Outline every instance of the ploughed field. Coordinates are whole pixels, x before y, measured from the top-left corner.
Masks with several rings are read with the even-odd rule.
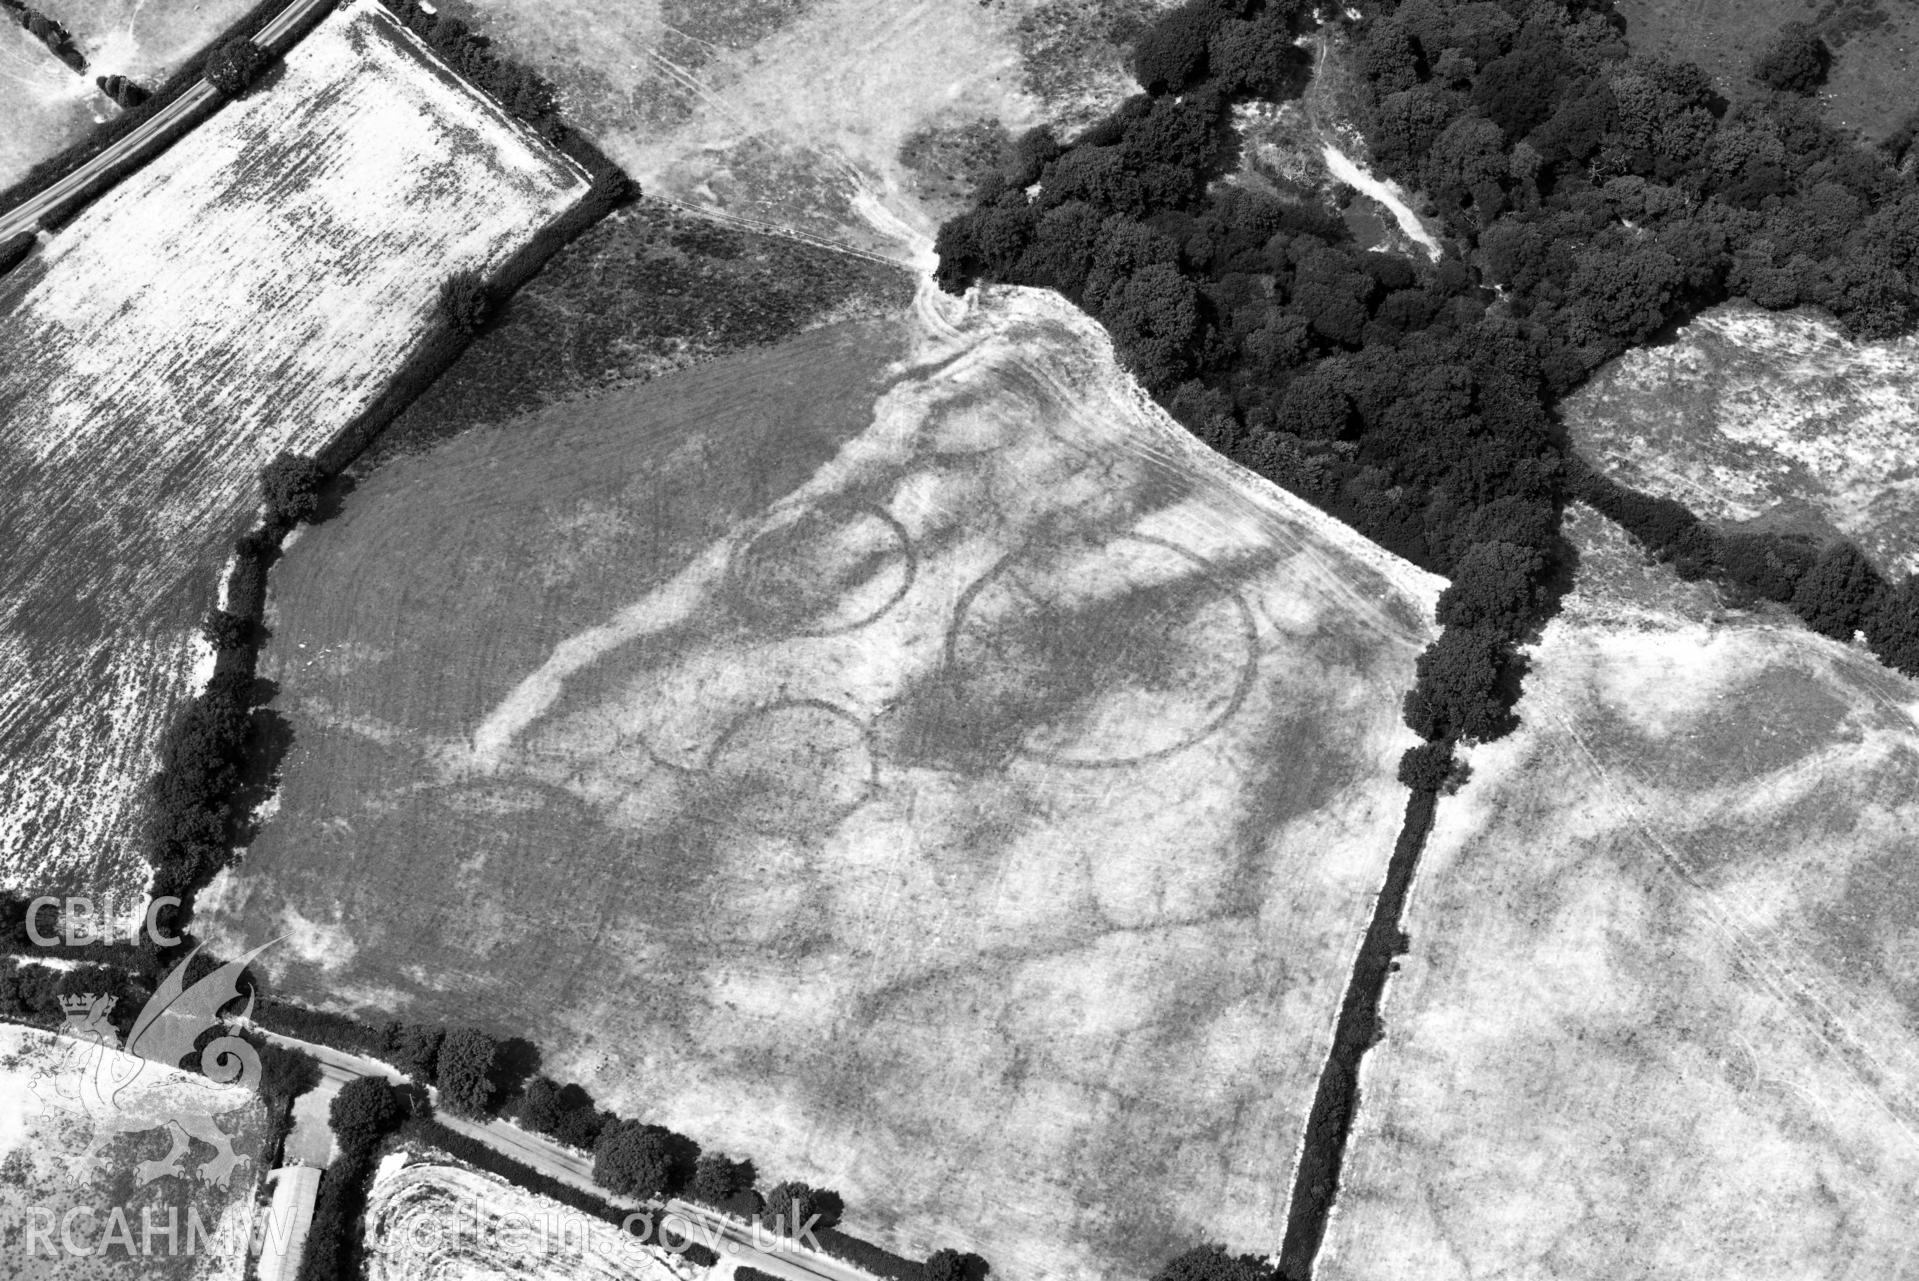
[[[1474,778],[1440,807],[1404,925],[1412,944],[1386,994],[1384,1041],[1369,1054],[1341,1198],[1317,1273],[1328,1281],[1445,1281],[1483,1276],[1697,1278],[1907,1277],[1913,1270],[1912,1206],[1919,1174],[1919,684],[1891,674],[1861,650],[1819,638],[1785,619],[1723,610],[1705,589],[1641,567],[1617,533],[1582,511],[1572,527],[1589,572],[1534,650],[1516,735],[1470,752]]]
[[[1561,407],[1575,448],[1624,484],[1677,500],[1703,518],[1725,526],[1750,521],[1825,538],[1840,534],[1858,543],[1890,577],[1919,570],[1919,339],[1866,343],[1849,342],[1828,320],[1810,312],[1770,313],[1742,303],[1715,309],[1683,327],[1669,344],[1636,349],[1613,361]]]
[[[851,1231],[913,1256],[943,1245],[981,1250],[1005,1276],[1113,1276],[1207,1239],[1268,1250],[1281,1238],[1296,1149],[1352,961],[1402,815],[1400,706],[1439,583],[1208,452],[1137,392],[1098,327],[1050,293],[1004,289],[971,308],[929,293],[913,315],[827,328],[642,386],[560,406],[384,464],[276,567],[267,669],[296,735],[277,812],[238,869],[202,896],[199,922],[224,943],[290,934],[273,964],[283,992],[364,1012],[474,1022],[536,1041],[553,1075],[579,1079],[606,1102],[757,1162],[764,1179],[802,1177],[845,1194]]]
[[[132,827],[158,733],[191,690],[196,625],[214,603],[232,539],[254,520],[259,468],[279,450],[322,447],[375,396],[434,324],[439,283],[453,270],[494,266],[585,192],[585,176],[438,67],[375,5],[362,1],[335,14],[291,52],[273,82],[234,104],[92,205],[0,286],[0,541],[0,759],[0,880],[33,891],[84,890],[135,910],[148,879]]]

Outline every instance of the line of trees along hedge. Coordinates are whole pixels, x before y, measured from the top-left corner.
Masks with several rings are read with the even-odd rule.
[[[562,118],[555,88],[541,73],[498,50],[488,37],[473,32],[466,22],[450,15],[429,12],[416,0],[381,0],[408,29],[425,40],[454,69],[516,117],[539,132],[546,141],[582,165],[596,183],[617,201],[633,194],[630,179],[597,145]]]
[[[584,1212],[630,1233],[642,1244],[653,1244],[675,1249],[696,1267],[709,1268],[719,1263],[719,1256],[707,1246],[696,1241],[681,1243],[661,1233],[660,1215],[636,1219],[626,1210],[577,1187],[536,1170],[430,1118],[414,1117],[403,1125],[402,1135],[439,1149],[479,1169],[500,1176],[515,1185]]]
[[[267,1030],[390,1062],[422,1086],[438,1086],[441,1105],[475,1120],[497,1115],[594,1156],[594,1180],[612,1191],[643,1200],[680,1196],[787,1233],[808,1225],[822,1249],[877,1276],[900,1281],[922,1281],[923,1265],[836,1230],[845,1206],[837,1193],[790,1180],[772,1186],[763,1199],[754,1188],[759,1177],[753,1162],[702,1149],[696,1142],[665,1127],[619,1116],[599,1106],[583,1087],[534,1074],[536,1053],[522,1042],[500,1043],[479,1029],[447,1029],[436,1024],[391,1020],[376,1026],[348,1016],[315,1011],[268,996],[257,1000],[254,1019]],[[977,1256],[963,1254],[964,1281],[981,1281],[989,1267]]]
[[[329,1125],[340,1151],[322,1175],[298,1275],[300,1281],[351,1281],[361,1274],[366,1199],[380,1143],[400,1127],[410,1109],[386,1079],[359,1078],[344,1085],[329,1107]]]
[[[267,515],[261,527],[237,541],[227,610],[209,617],[205,633],[216,649],[216,669],[207,689],[184,709],[161,737],[159,770],[148,783],[144,850],[155,871],[151,893],[180,897],[183,906],[163,914],[162,924],[177,934],[190,914],[194,896],[226,862],[264,792],[259,791],[290,739],[284,721],[262,705],[266,692],[255,679],[259,647],[267,637],[263,625],[266,576],[284,538],[296,524],[323,516],[323,492],[384,427],[460,354],[473,335],[461,316],[441,315],[442,324],[428,334],[378,397],[317,456],[283,453],[262,469],[261,488]],[[621,170],[609,166],[579,203],[537,233],[485,282],[456,273],[449,279],[474,283],[491,302],[504,299],[535,273],[552,254],[637,191]],[[459,292],[465,285],[450,285],[442,294]]]
[[[1514,647],[1554,609],[1569,461],[1549,406],[1610,357],[1713,304],[1742,295],[1769,309],[1819,304],[1858,337],[1885,337],[1913,327],[1919,254],[1919,187],[1884,153],[1861,149],[1822,124],[1798,96],[1760,91],[1735,105],[1718,98],[1698,67],[1632,53],[1607,5],[1586,0],[1412,0],[1355,25],[1351,44],[1363,77],[1361,122],[1378,169],[1435,201],[1450,242],[1440,262],[1360,249],[1330,210],[1216,180],[1238,163],[1231,107],[1298,91],[1296,39],[1312,16],[1300,1],[1188,0],[1139,38],[1135,74],[1150,89],[1066,144],[1040,129],[1020,139],[969,210],[940,228],[938,282],[956,293],[979,279],[1054,288],[1102,321],[1135,377],[1200,439],[1353,525],[1384,546],[1455,581],[1440,607],[1446,632],[1422,661],[1406,719],[1435,744],[1495,737],[1511,728],[1521,669]],[[1451,778],[1449,747],[1409,753],[1401,775],[1416,787]]]
[[[456,70],[518,118],[549,135],[549,140],[557,143],[569,130],[558,114],[558,95],[551,83],[533,69],[495,50],[489,37],[473,32],[467,22],[447,14],[430,12],[416,0],[382,0],[411,31],[420,36]]]
[[[261,526],[236,540],[226,608],[210,611],[201,632],[215,653],[214,671],[205,689],[185,706],[164,731],[158,745],[159,768],[147,781],[142,839],[144,854],[153,871],[150,894],[180,898],[181,907],[163,909],[159,919],[166,933],[177,933],[185,924],[198,891],[229,861],[232,849],[246,837],[252,813],[288,740],[283,721],[263,705],[268,692],[257,679],[259,650],[267,635],[264,625],[266,575],[288,531],[317,514],[324,473],[312,458],[283,452],[263,469],[260,486],[266,514]]]
[[[229,97],[240,97],[252,86],[272,61],[272,53],[251,39],[237,37],[223,43],[213,50],[205,65],[204,76],[207,83]]]

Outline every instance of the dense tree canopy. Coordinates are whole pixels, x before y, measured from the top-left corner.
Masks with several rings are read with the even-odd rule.
[[[838,1193],[825,1189],[818,1189],[798,1180],[776,1184],[766,1195],[763,1217],[776,1230],[792,1234],[808,1229],[832,1228],[839,1222],[844,1210],[843,1202]]]
[[[497,1093],[494,1077],[497,1044],[491,1036],[476,1028],[459,1028],[446,1033],[438,1048],[435,1063],[440,1100],[454,1114],[472,1118],[482,1118],[491,1114]]]
[[[313,456],[283,450],[265,466],[261,477],[262,495],[271,519],[288,524],[310,521],[320,512],[322,488],[327,478],[325,470]]]
[[[348,1082],[335,1097],[329,1108],[329,1125],[344,1149],[367,1148],[398,1126],[406,1111],[394,1088],[385,1079],[366,1077]]]
[[[420,1084],[430,1086],[436,1083],[441,1048],[446,1036],[446,1029],[438,1025],[394,1022],[386,1027],[384,1035],[388,1056],[395,1065]]]
[[[710,1204],[723,1205],[737,1194],[751,1189],[755,1182],[755,1172],[752,1163],[746,1160],[735,1160],[717,1152],[708,1151],[701,1154],[696,1163],[690,1191],[697,1198]]]
[[[659,1198],[667,1194],[673,1186],[674,1156],[670,1132],[662,1127],[630,1121],[620,1121],[606,1126],[594,1146],[594,1180],[601,1185],[621,1194],[641,1199]]]
[[[1776,90],[1804,95],[1812,94],[1825,82],[1831,62],[1831,51],[1809,23],[1791,22],[1783,25],[1754,61],[1752,74],[1760,82]]]
[[[453,274],[443,281],[439,297],[439,306],[442,316],[454,329],[467,334],[477,333],[492,315],[492,301],[490,292],[483,279],[477,272],[466,270]]]
[[[1603,362],[1706,306],[1740,295],[1768,308],[1820,305],[1862,338],[1906,332],[1919,316],[1919,166],[1894,167],[1911,142],[1865,152],[1825,125],[1795,96],[1757,92],[1729,103],[1697,66],[1632,51],[1597,0],[1410,0],[1356,25],[1363,124],[1377,169],[1429,197],[1443,220],[1446,251],[1437,262],[1361,250],[1341,220],[1319,205],[1215,180],[1236,156],[1230,108],[1245,97],[1296,92],[1286,56],[1303,17],[1293,6],[1193,2],[1166,15],[1138,44],[1142,93],[1071,142],[1035,141],[938,238],[940,285],[956,291],[981,278],[1055,288],[1099,318],[1139,381],[1204,441],[1353,524],[1381,544],[1455,581],[1440,607],[1447,634],[1425,664],[1407,718],[1435,739],[1494,736],[1514,724],[1515,642],[1554,605],[1544,586],[1565,554],[1556,531],[1570,480],[1688,576],[1722,575],[1791,606],[1829,634],[1879,614],[1879,584],[1850,562],[1814,569],[1792,540],[1725,542],[1678,504],[1603,487],[1564,457],[1548,406]],[[1424,782],[1445,776],[1436,752],[1407,765]]]
[[[1275,1273],[1265,1261],[1253,1255],[1233,1255],[1217,1244],[1193,1248],[1171,1259],[1155,1276],[1154,1281],[1274,1281]]]
[[[208,58],[205,65],[204,78],[214,88],[231,97],[242,95],[255,81],[271,61],[272,54],[261,45],[245,39],[232,39],[218,46]]]

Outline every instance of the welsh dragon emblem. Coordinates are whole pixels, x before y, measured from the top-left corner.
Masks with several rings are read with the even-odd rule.
[[[62,997],[68,1034],[87,1045],[70,1048],[67,1065],[51,1077],[50,1093],[37,1081],[33,1088],[49,1108],[82,1115],[93,1122],[92,1138],[73,1166],[71,1179],[77,1185],[91,1175],[101,1149],[116,1136],[167,1128],[172,1149],[161,1159],[140,1162],[135,1173],[141,1186],[163,1176],[183,1174],[182,1162],[195,1138],[215,1148],[215,1156],[192,1171],[197,1179],[225,1187],[243,1159],[234,1152],[231,1137],[219,1128],[216,1118],[248,1106],[261,1078],[261,1065],[256,1049],[238,1036],[222,1035],[207,1044],[197,1057],[197,1076],[164,1069],[178,1068],[203,1033],[220,1025],[219,1011],[242,995],[237,984],[246,967],[270,942],[218,968],[188,987],[185,977],[198,947],[167,975],[134,1021],[123,1046],[109,1018],[115,999],[87,994]],[[253,993],[248,990],[245,1015],[253,1010]]]

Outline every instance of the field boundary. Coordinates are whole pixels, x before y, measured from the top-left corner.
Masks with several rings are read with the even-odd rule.
[[[183,790],[170,785],[170,767],[192,774],[206,725],[235,723],[217,714],[220,700],[239,700],[248,723],[258,711],[243,690],[250,686],[266,636],[264,625],[269,570],[298,521],[268,505],[259,522],[237,540],[225,611],[235,626],[216,649],[214,679],[172,719],[157,745],[161,768],[146,782],[142,829],[147,833],[167,831],[161,799]],[[270,776],[274,763],[259,738],[236,728],[241,737],[223,740],[219,749],[240,766],[219,810],[227,816],[229,843],[223,858],[178,860],[173,842],[150,834],[142,836],[143,855],[153,870],[147,896],[173,896],[180,902],[160,916],[176,932],[190,925],[197,895],[232,859],[232,849],[267,792],[253,784]],[[401,411],[444,373],[472,341],[475,333],[438,314],[378,393],[313,456],[323,484],[332,483]],[[495,305],[535,275],[551,256],[638,192],[622,170],[607,168],[596,175],[583,161],[566,156],[586,185],[580,197],[510,254],[483,282],[487,296]],[[393,24],[392,36],[483,102],[499,104],[410,31],[383,5],[373,10]],[[508,119],[529,145],[564,154],[557,145],[531,136],[524,122]],[[336,0],[319,0],[318,9],[333,13]]]
[[[1435,818],[1438,793],[1415,789],[1408,797],[1404,820],[1367,930],[1357,954],[1335,1027],[1333,1042],[1319,1080],[1302,1136],[1277,1272],[1281,1281],[1309,1281],[1337,1198],[1343,1160],[1360,1100],[1359,1075],[1362,1057],[1380,1039],[1382,1028],[1379,1012],[1387,981],[1410,942],[1400,925],[1416,869]]]

